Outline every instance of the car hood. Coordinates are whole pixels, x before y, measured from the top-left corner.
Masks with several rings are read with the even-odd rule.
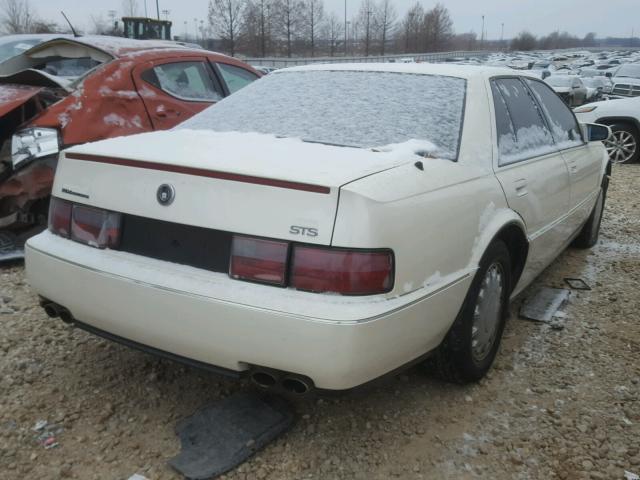
[[[295,138],[284,138],[266,134],[180,129],[179,130],[154,132],[106,140],[73,147],[66,153],[97,156],[231,173],[273,179],[306,183],[331,187],[339,187],[354,180],[418,159],[416,153],[434,149],[430,143],[413,140],[402,144],[386,146],[374,150],[306,142]]]
[[[42,91],[44,87],[29,86],[25,85],[10,84],[0,85],[0,118],[28,101]]]
[[[640,85],[640,80],[639,78],[627,77],[615,77],[611,79],[614,84],[619,84]]]

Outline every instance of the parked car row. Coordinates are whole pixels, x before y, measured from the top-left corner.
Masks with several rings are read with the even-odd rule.
[[[118,342],[234,376],[248,376],[259,386],[303,393],[315,388],[337,390],[352,388],[427,359],[446,380],[474,382],[487,374],[499,349],[510,299],[523,290],[569,243],[585,249],[597,243],[611,166],[603,142],[611,135],[608,126],[579,124],[571,110],[543,80],[523,71],[453,65],[387,63],[319,65],[274,71],[173,128],[72,146],[60,152],[53,188],[47,229],[26,243],[26,273],[47,314]],[[165,86],[172,96],[180,77],[145,56],[146,64],[132,79],[155,93],[139,96],[155,100]],[[206,57],[207,73],[223,85],[220,97],[243,84],[225,80],[222,64],[243,68],[220,57]],[[196,91],[210,95],[205,77],[200,75]],[[160,113],[159,103],[146,112]]]
[[[467,63],[480,65],[505,66],[517,71],[525,71],[544,79],[568,105],[575,108],[576,114],[581,121],[598,123],[610,126],[613,132],[612,137],[605,142],[611,161],[615,163],[626,163],[637,162],[640,157],[640,103],[634,99],[640,97],[640,52],[631,50],[598,52],[578,51],[568,53],[530,52],[501,53],[490,55],[486,60],[470,59],[457,59],[455,63],[462,64]]]

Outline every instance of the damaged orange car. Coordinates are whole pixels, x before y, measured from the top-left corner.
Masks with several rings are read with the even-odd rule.
[[[171,42],[131,40],[113,37],[89,36],[74,38],[57,38],[44,42],[0,63],[0,260],[22,256],[21,246],[27,238],[45,228],[50,194],[59,151],[70,146],[113,137],[171,128],[219,100],[259,78],[260,74],[247,64],[223,55]]]

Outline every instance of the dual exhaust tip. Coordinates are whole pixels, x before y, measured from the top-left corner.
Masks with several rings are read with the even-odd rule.
[[[250,377],[253,383],[264,389],[270,389],[278,386],[285,391],[297,395],[304,395],[312,390],[312,382],[305,378],[300,376],[288,374],[279,375],[263,370],[257,370],[250,374]]]
[[[63,322],[67,323],[73,323],[74,319],[70,311],[66,308],[53,302],[49,302],[42,305],[42,306],[46,314],[51,318],[55,318],[60,317]]]
[[[253,383],[264,389],[271,389],[279,386],[284,391],[297,395],[303,395],[309,393],[313,388],[313,382],[306,378],[301,376],[279,372],[272,372],[264,370],[255,370],[249,375]],[[43,302],[42,307],[49,318],[59,318],[66,323],[74,323],[74,317],[68,309],[54,302]]]

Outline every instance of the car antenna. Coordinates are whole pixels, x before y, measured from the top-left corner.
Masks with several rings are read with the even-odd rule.
[[[73,26],[64,12],[65,11],[62,11],[60,12],[68,24],[73,34],[76,38],[81,36],[76,31]]]

